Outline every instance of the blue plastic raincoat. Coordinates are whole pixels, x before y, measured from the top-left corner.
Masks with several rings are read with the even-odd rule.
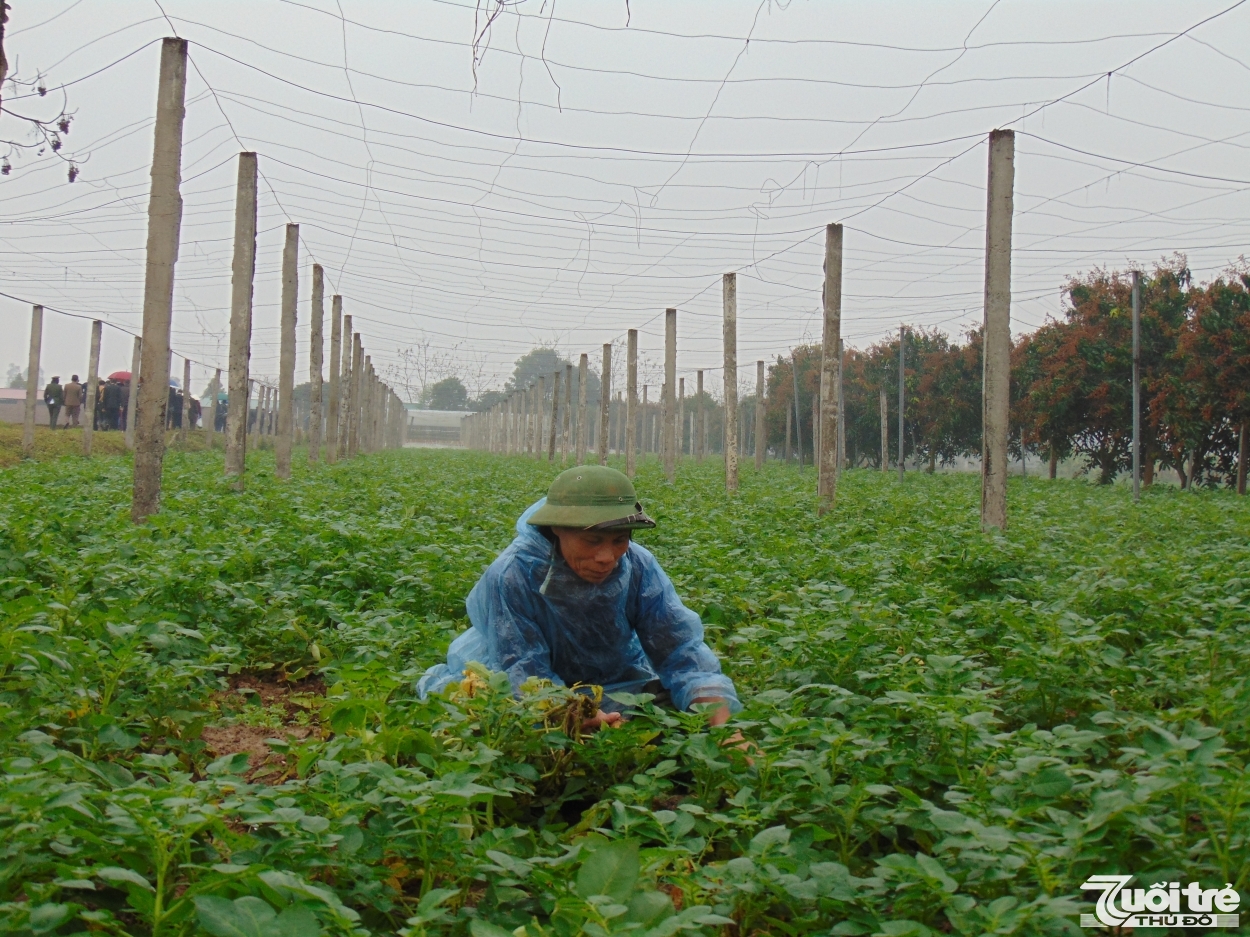
[[[526,510],[517,521],[517,537],[495,560],[471,590],[466,605],[472,626],[451,642],[446,663],[433,666],[420,678],[417,688],[422,698],[462,678],[465,665],[474,660],[493,670],[508,672],[515,689],[531,675],[568,686],[579,683],[604,687],[604,711],[623,708],[605,696],[615,691],[637,693],[656,680],[670,692],[674,706],[684,710],[697,698],[723,698],[735,712],[741,709],[732,681],[722,673],[718,659],[704,641],[700,617],[684,606],[652,553],[633,542],[606,581],[595,585],[579,578],[528,518],[545,503],[545,497]]]

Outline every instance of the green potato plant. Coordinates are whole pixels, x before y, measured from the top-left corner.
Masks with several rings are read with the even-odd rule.
[[[645,695],[617,697],[631,715],[623,726],[586,736],[580,722],[598,690],[529,682],[517,696],[504,676],[474,667],[444,694],[418,700],[414,682],[465,625],[464,597],[559,466],[465,452],[397,451],[298,469],[290,483],[270,479],[271,454],[254,454],[246,493],[226,485],[217,453],[170,453],[162,512],[139,529],[128,523],[129,463],[123,459],[29,463],[0,471],[0,931],[31,935],[87,933],[236,937],[641,934],[1075,934],[1087,875],[1118,872],[1250,889],[1250,508],[1227,492],[1149,490],[1137,506],[1117,487],[1012,479],[1008,532],[979,532],[976,477],[843,474],[836,511],[817,520],[810,477],[770,463],[727,499],[715,463],[685,464],[670,487],[652,462],[640,467],[638,486],[659,528],[641,535],[695,611],[747,705],[729,726],[710,727],[706,712],[671,713]],[[259,680],[288,703],[226,704]],[[213,749],[228,729],[252,747]]]

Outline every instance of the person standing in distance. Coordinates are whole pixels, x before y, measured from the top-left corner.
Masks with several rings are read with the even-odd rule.
[[[79,375],[73,374],[69,383],[64,386],[63,397],[67,421],[66,428],[79,426],[79,414],[85,395],[85,389],[79,381]]]
[[[53,376],[44,391],[44,400],[49,416],[49,428],[56,429],[60,411],[64,401],[64,388],[59,381],[59,376]]]

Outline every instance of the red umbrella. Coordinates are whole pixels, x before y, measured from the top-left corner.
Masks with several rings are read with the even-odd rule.
[[[131,378],[131,372],[122,370],[118,370],[108,375],[107,380],[120,381],[129,381]]]

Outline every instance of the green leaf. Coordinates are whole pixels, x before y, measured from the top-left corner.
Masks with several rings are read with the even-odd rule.
[[[634,841],[615,841],[601,845],[592,853],[579,870],[576,883],[576,891],[583,899],[595,895],[606,895],[621,903],[627,902],[639,875],[638,843]]]
[[[927,877],[937,880],[945,892],[953,892],[957,890],[958,884],[946,871],[940,862],[932,856],[922,853],[918,853],[915,858],[919,867]]]
[[[29,913],[28,926],[33,933],[45,933],[58,927],[68,919],[71,913],[71,907],[67,904],[46,903],[38,905],[31,909]]]
[[[773,826],[762,831],[752,838],[750,845],[750,850],[753,855],[760,855],[771,847],[783,846],[788,843],[791,835],[790,830],[783,826]]]
[[[1050,798],[1059,797],[1071,790],[1073,783],[1071,779],[1062,767],[1055,766],[1046,768],[1039,772],[1031,786],[1032,792],[1039,797]]]
[[[202,927],[217,937],[274,937],[272,928],[267,926],[277,917],[270,905],[261,899],[251,896],[245,896],[232,901],[216,896],[196,896],[195,901],[198,918]]]
[[[272,932],[276,929],[276,937],[318,937],[322,932],[322,928],[315,914],[308,908],[299,904],[292,904],[282,911],[275,920],[276,928],[271,926],[267,929]]]
[[[448,912],[441,907],[447,900],[459,894],[459,889],[433,889],[422,897],[418,905],[416,915],[408,919],[406,923],[413,926],[447,919]]]
[[[833,927],[830,933],[839,937],[860,937],[871,933],[873,928],[858,921],[846,920],[839,923]]]
[[[100,743],[108,747],[124,750],[132,749],[141,743],[141,738],[127,732],[115,724],[109,724],[100,729],[98,736]]]
[[[873,937],[931,937],[931,930],[921,923],[910,920],[892,920],[880,924],[880,929]]]
[[[95,875],[106,881],[114,883],[127,883],[134,884],[148,891],[154,891],[153,886],[140,874],[130,869],[121,867],[106,867],[96,870]]]
[[[628,923],[637,923],[648,929],[676,912],[669,896],[661,891],[640,891],[633,896],[629,903],[627,912],[623,920]]]
[[[208,776],[229,775],[238,775],[244,773],[248,766],[248,755],[245,751],[226,755],[210,763],[205,769]]]
[[[491,923],[478,919],[474,919],[470,921],[470,932],[473,937],[514,937],[513,933],[503,928]]]

